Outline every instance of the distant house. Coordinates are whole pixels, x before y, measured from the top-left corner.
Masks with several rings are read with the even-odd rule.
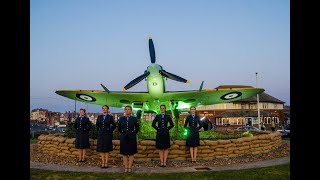
[[[49,120],[48,115],[48,111],[47,109],[37,108],[38,109],[33,109],[30,114],[30,120],[42,122],[45,122]]]

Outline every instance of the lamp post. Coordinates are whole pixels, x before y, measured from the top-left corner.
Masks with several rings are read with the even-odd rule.
[[[259,94],[257,94],[257,104],[258,118],[258,128],[261,129],[260,115],[259,100]],[[254,73],[256,74],[256,88],[258,88],[258,77],[257,79],[258,72]]]
[[[88,103],[86,103],[86,112],[90,112],[88,110]]]
[[[75,111],[74,115],[75,113],[74,119],[78,118],[76,117],[77,115],[76,111],[77,113],[76,106],[76,98],[75,101]]]

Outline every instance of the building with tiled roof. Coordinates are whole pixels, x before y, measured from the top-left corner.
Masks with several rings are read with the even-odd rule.
[[[205,117],[209,119],[211,123],[215,124],[219,127],[220,126],[228,125],[233,126],[242,126],[248,124],[258,126],[258,115],[257,96],[253,96],[248,98],[227,103],[216,104],[212,105],[203,105],[197,106],[197,114],[201,117]],[[270,124],[273,119],[277,125],[281,124],[285,122],[284,106],[284,102],[264,92],[259,94],[259,102],[260,122],[264,122],[268,127]],[[179,119],[183,119],[188,114],[181,114]]]

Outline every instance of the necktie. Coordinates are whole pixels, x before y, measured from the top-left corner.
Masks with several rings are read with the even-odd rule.
[[[107,115],[103,115],[103,119],[105,120],[106,116]]]
[[[129,119],[129,117],[127,117],[127,122]]]
[[[80,117],[80,121],[81,121],[83,117]]]
[[[193,120],[195,117],[195,115],[192,115]]]
[[[164,118],[164,114],[162,114],[162,118]]]

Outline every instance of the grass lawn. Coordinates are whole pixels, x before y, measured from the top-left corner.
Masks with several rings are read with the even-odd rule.
[[[124,179],[129,180],[129,179],[136,180],[140,179],[155,180],[161,179],[172,180],[170,179],[192,180],[199,179],[204,180],[209,179],[220,180],[224,180],[228,179],[235,180],[243,179],[245,180],[252,179],[256,180],[257,179],[272,180],[277,179],[282,180],[286,180],[290,179],[290,163],[287,164],[261,168],[257,168],[241,170],[214,171],[201,172],[175,173],[163,174],[159,174],[151,173],[153,174],[139,173],[106,173],[84,172],[73,172],[53,171],[34,169],[30,168],[30,179],[37,179],[41,180],[46,179],[84,179],[88,180],[99,179],[116,179],[120,180]]]
[[[290,141],[290,137],[282,137],[282,140],[285,140]]]
[[[37,143],[37,141],[39,140],[35,139],[30,138],[30,144],[32,144]]]

